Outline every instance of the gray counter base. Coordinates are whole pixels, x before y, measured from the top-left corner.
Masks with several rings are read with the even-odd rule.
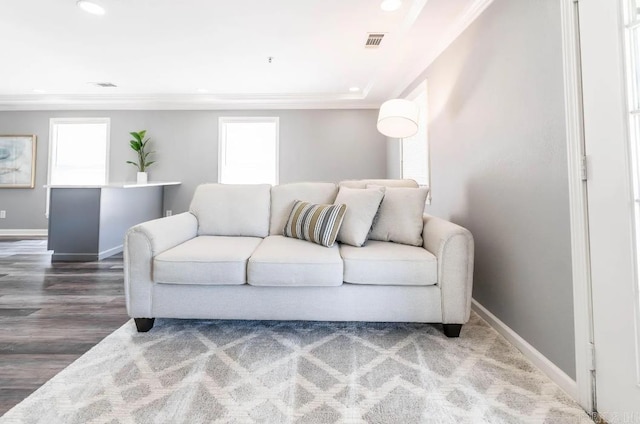
[[[48,249],[53,250],[52,261],[95,261],[123,252],[124,235],[127,229],[136,224],[161,217],[163,202],[163,186],[142,186],[125,188],[111,187],[71,188],[51,188]]]

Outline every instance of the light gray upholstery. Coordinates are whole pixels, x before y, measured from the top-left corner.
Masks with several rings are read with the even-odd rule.
[[[255,286],[337,286],[342,284],[343,278],[343,265],[338,246],[326,247],[306,241],[282,236],[269,236],[264,239],[248,261],[248,283]]]
[[[345,284],[335,287],[260,287],[248,285],[230,286],[214,286],[157,284],[153,293],[153,316],[168,318],[220,319],[344,321],[421,322],[441,322],[440,290],[438,286],[370,286],[350,284]]]
[[[417,246],[421,246],[423,243],[422,235],[423,227],[422,217],[425,207],[425,203],[429,189],[423,188],[390,187],[386,188],[384,197],[378,211],[378,215],[373,225],[369,238],[373,240],[385,241],[389,241]]]
[[[202,223],[191,213],[184,213],[134,226],[126,233],[124,247],[125,294],[129,316],[138,318],[281,319],[396,321],[435,322],[462,324],[469,319],[472,287],[474,245],[470,231],[448,221],[427,215],[423,216],[422,248],[371,240],[361,248],[346,246],[329,248],[277,235],[269,236],[270,187],[214,187],[204,198],[196,193],[193,210],[200,216]],[[198,236],[199,228],[204,231],[261,234],[264,239],[255,237]],[[246,280],[251,284],[242,284],[242,263],[246,263]],[[376,181],[363,179],[363,187]]]
[[[342,181],[338,184],[341,188],[343,186],[351,188],[365,188],[369,185],[375,185],[387,187],[400,187],[415,188],[419,187],[416,181],[411,179],[364,179],[360,180],[346,180]]]
[[[169,249],[195,237],[197,233],[198,223],[194,215],[188,212],[168,217],[150,221],[134,226],[127,231],[124,242],[124,275],[126,304],[129,315],[133,317],[151,317],[151,307],[153,287],[152,276],[152,265],[153,257]]]
[[[422,247],[417,247],[393,243],[370,240],[362,247],[356,247],[344,244],[340,246],[340,253],[344,262],[344,281],[349,283],[360,284],[393,285],[433,285],[437,283],[437,261],[435,256]]]
[[[344,186],[340,188],[335,200],[334,204],[345,204],[347,207],[343,222],[340,228],[337,240],[357,247],[362,246],[366,241],[381,202],[384,196],[384,187],[368,189],[354,189]]]
[[[267,184],[249,184],[245,185],[223,184],[204,184],[197,187],[189,211],[194,214],[198,220],[198,235],[235,236],[264,237],[268,235],[269,227],[270,194],[271,186]]]
[[[153,281],[160,283],[219,285],[234,285],[246,283],[246,269],[248,259],[261,242],[263,238],[249,237],[199,236],[165,251],[154,258],[153,263]]]
[[[445,220],[425,214],[423,236],[425,249],[435,254],[438,261],[438,284],[441,288],[442,318],[442,323],[464,323],[468,321],[470,314],[474,257],[474,244],[472,235],[467,229]]]
[[[336,184],[330,183],[302,182],[304,183],[293,183],[274,186],[271,191],[271,207],[270,226],[269,235],[282,235],[284,227],[286,223],[295,201],[300,200],[315,204],[332,204],[336,196],[338,189]]]

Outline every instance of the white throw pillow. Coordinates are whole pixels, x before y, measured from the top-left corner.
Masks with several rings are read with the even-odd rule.
[[[340,188],[334,203],[337,204],[345,204],[347,208],[343,222],[339,232],[337,241],[358,247],[363,245],[366,241],[374,219],[384,195],[384,187],[357,189],[342,186]]]
[[[416,246],[422,246],[423,215],[429,188],[391,188],[387,187],[385,191],[384,197],[381,204],[369,238],[373,240],[387,241]],[[376,186],[368,184],[367,188]]]

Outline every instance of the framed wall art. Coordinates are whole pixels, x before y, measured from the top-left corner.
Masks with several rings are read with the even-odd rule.
[[[0,135],[0,188],[34,188],[35,184],[36,135]]]

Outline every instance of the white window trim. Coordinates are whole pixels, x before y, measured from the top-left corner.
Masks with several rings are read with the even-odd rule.
[[[276,171],[275,180],[275,185],[279,184],[280,171],[279,160],[280,151],[279,144],[280,139],[279,132],[279,117],[268,117],[265,116],[261,117],[218,117],[218,169],[217,182],[220,183],[222,175],[222,159],[225,153],[225,143],[223,143],[225,136],[224,131],[226,123],[275,123],[276,129],[275,137],[276,135],[275,147],[276,151],[275,160]]]
[[[427,122],[425,122],[426,126],[427,140],[427,186],[429,189],[428,195],[426,200],[426,204],[430,205],[432,200],[432,192],[431,185],[432,181],[431,176],[431,156],[430,141],[428,119],[429,121],[429,112],[427,108]],[[405,98],[408,100],[415,101],[423,92],[427,95],[427,102],[429,97],[428,90],[428,81],[425,80],[414,88]],[[399,147],[400,169],[400,177],[404,179],[403,149],[404,139],[400,139]]]
[[[109,183],[110,153],[110,118],[50,118],[49,135],[48,161],[47,180],[47,185],[51,184],[51,177],[53,154],[53,147],[55,126],[62,124],[107,124],[106,145],[106,150],[105,183]]]
[[[47,180],[47,187],[45,211],[46,218],[49,218],[50,193],[51,178],[53,154],[53,149],[55,126],[62,124],[98,124],[103,123],[107,125],[106,142],[106,150],[105,183],[109,183],[110,153],[110,118],[97,118],[93,117],[91,118],[50,118],[49,132],[48,155]],[[78,184],[78,186],[83,186],[82,184]]]

